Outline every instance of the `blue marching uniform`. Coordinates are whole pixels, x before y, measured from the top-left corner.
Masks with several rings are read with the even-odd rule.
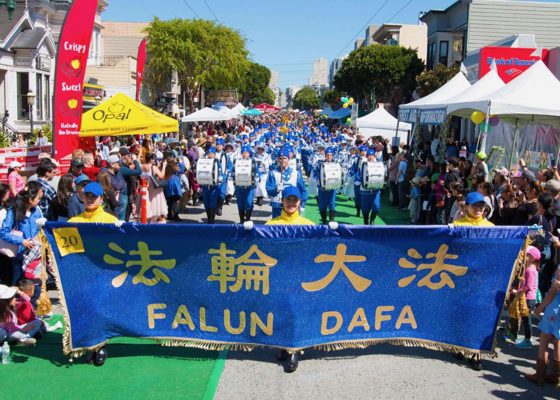
[[[308,198],[308,194],[307,189],[301,175],[290,167],[288,167],[280,176],[280,171],[275,170],[270,172],[267,179],[266,186],[267,191],[270,197],[270,204],[272,207],[272,218],[275,218],[281,215],[282,211],[282,197],[281,193],[283,191],[278,189],[281,182],[283,187],[292,186],[297,186],[300,191],[302,196],[300,214],[301,215],[305,207],[305,204]]]
[[[349,177],[355,176],[354,185],[354,199],[355,207],[357,211],[357,216],[359,217],[362,204],[361,199],[361,195],[359,187],[360,182],[357,177],[360,167],[364,160],[362,157],[358,156],[352,165],[348,173]]]
[[[362,186],[363,163],[358,171],[356,179],[360,183],[359,190],[361,197],[361,209],[363,216],[364,225],[375,225],[375,219],[378,214],[380,210],[380,189],[368,189]],[[373,150],[368,150],[368,155],[375,154]]]
[[[255,192],[255,186],[235,186],[237,202],[240,220],[241,225],[246,221],[250,221],[251,216],[253,208],[253,203]],[[257,182],[260,175],[258,168],[256,168],[256,164],[253,159],[249,159],[252,163],[255,176],[255,182]],[[250,153],[250,148],[244,146],[241,151]]]
[[[224,173],[222,167],[220,169],[219,181],[217,185],[201,185],[202,189],[202,193],[204,206],[207,214],[208,223],[213,224],[215,220],[216,215],[221,193],[221,187],[222,183],[227,183],[227,179],[228,175]],[[207,154],[211,152],[215,154],[215,148],[211,148],[207,150]]]

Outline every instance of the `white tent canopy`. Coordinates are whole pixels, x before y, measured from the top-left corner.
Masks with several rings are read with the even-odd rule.
[[[500,89],[505,86],[505,84],[498,74],[496,69],[492,69],[482,78],[469,88],[457,95],[447,100],[447,113],[462,117],[469,118],[473,112],[460,112],[458,107],[461,107],[462,103],[482,98]]]
[[[498,115],[501,121],[523,125],[528,124],[534,124],[553,125],[560,129],[560,82],[551,72],[542,61],[538,61],[518,77],[500,89],[480,98],[455,104],[453,114],[468,114],[477,111]]]
[[[435,104],[445,103],[446,100],[453,97],[469,88],[471,85],[461,71],[459,73],[439,89],[429,95],[410,103],[399,106],[399,113],[398,120],[406,122],[416,122],[416,117],[420,109]]]
[[[384,138],[394,138],[396,133],[398,120],[394,117],[382,107],[378,107],[375,111],[357,119],[357,126],[359,129],[361,135],[362,133],[365,137],[376,136],[381,136]],[[399,141],[404,141],[406,142],[409,130],[411,130],[411,124],[407,123],[398,123],[398,133]]]
[[[234,111],[232,110],[234,109],[229,109],[225,104],[220,101],[213,106],[212,107],[213,110],[223,113],[227,115],[231,118],[235,118],[237,117],[239,113]]]
[[[180,122],[190,122],[211,121],[216,121],[229,120],[233,118],[233,117],[229,115],[212,109],[207,107],[194,113],[188,115],[182,118]]]
[[[240,103],[239,102],[236,106],[231,109],[231,111],[238,115],[242,112],[248,110]]]

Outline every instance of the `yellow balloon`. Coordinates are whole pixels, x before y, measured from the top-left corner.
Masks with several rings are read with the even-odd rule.
[[[485,120],[486,116],[483,112],[477,111],[476,111],[472,113],[471,118],[472,122],[476,124],[480,124],[481,123]]]
[[[343,108],[348,108],[348,103],[344,103],[343,106]]]
[[[353,97],[352,99],[351,97],[348,102],[350,104],[352,104],[354,101]]]

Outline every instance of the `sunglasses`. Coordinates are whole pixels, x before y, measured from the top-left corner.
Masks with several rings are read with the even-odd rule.
[[[478,203],[470,204],[470,206],[474,209],[484,209],[485,207],[485,203],[479,202]]]

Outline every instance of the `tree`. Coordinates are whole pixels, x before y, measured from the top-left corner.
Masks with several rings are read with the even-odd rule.
[[[274,105],[275,99],[275,95],[271,88],[270,87],[266,87],[260,94],[252,98],[251,101],[253,105],[257,105],[262,103],[266,103],[272,105]]]
[[[337,98],[344,97],[346,93],[334,90],[329,90],[324,93],[323,98],[323,103],[327,104],[328,105],[332,108],[340,104],[340,99]]]
[[[271,77],[271,73],[268,68],[257,63],[251,62],[249,68],[238,86],[238,90],[241,96],[241,103],[246,106],[248,105],[250,101],[255,104],[261,103],[257,100],[254,98],[262,97],[270,82]]]
[[[381,45],[377,44],[357,49],[351,52],[348,58],[344,60],[334,79],[334,85],[336,89],[347,93],[358,100],[365,100],[366,110],[372,110],[375,104],[372,104],[372,92],[375,92],[375,103],[390,103],[396,112],[398,106],[404,98],[410,98],[416,87],[416,78],[424,69],[424,62],[418,57],[417,50],[401,46]]]
[[[298,109],[311,110],[320,108],[321,104],[319,97],[318,98],[317,93],[312,87],[305,87],[297,92],[293,99],[292,106]]]
[[[417,92],[420,96],[424,97],[432,93],[444,85],[460,72],[459,65],[455,64],[448,68],[442,64],[438,64],[436,68],[432,70],[422,72],[417,78],[417,83],[418,85]]]
[[[150,60],[149,65],[153,72],[153,79],[160,83],[168,83],[174,71],[177,75],[178,82],[185,94],[186,106],[193,110],[194,97],[198,93],[200,86],[218,86],[230,88],[236,88],[243,79],[249,67],[248,52],[246,48],[246,38],[237,31],[222,25],[217,25],[214,21],[174,19],[169,21],[162,21],[155,17],[152,23],[144,30],[147,34],[148,42],[147,49]]]

